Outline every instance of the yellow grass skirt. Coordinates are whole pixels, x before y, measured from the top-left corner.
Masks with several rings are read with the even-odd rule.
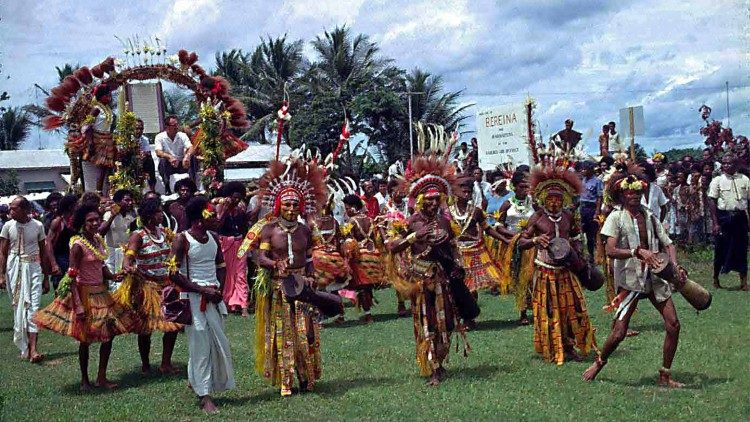
[[[534,318],[534,349],[543,356],[546,361],[563,365],[565,358],[565,349],[575,346],[584,356],[588,354],[595,342],[593,329],[588,314],[585,300],[579,282],[567,269],[556,269],[548,268],[537,265],[535,276],[532,302]]]
[[[490,255],[484,243],[481,241],[475,245],[466,247],[459,246],[459,249],[466,274],[464,281],[469,290],[474,292],[480,289],[489,288],[496,284],[501,278],[501,272],[495,262]]]
[[[34,322],[41,328],[74,338],[78,341],[84,343],[107,342],[113,339],[116,335],[139,331],[139,322],[135,314],[114,301],[104,284],[94,285],[73,285],[70,289],[78,289],[79,294],[85,313],[84,319],[77,319],[72,291],[63,297],[59,297],[46,307],[38,311],[34,316]]]
[[[173,332],[181,330],[184,325],[171,322],[165,320],[161,308],[161,292],[164,286],[158,282],[145,279],[145,278],[133,275],[128,275],[118,288],[112,295],[113,299],[121,305],[134,311],[137,315],[140,321],[140,330],[138,334],[150,334],[155,331],[168,332]]]

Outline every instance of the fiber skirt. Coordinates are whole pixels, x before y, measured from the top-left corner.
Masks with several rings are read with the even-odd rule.
[[[115,302],[130,310],[134,311],[139,321],[139,325],[138,334],[150,334],[155,331],[168,332],[172,332],[179,331],[184,325],[171,322],[165,320],[161,308],[161,292],[164,286],[160,283],[131,275],[129,275],[112,295]]]
[[[138,332],[140,324],[134,312],[130,311],[118,303],[114,301],[104,284],[98,285],[74,285],[70,289],[78,289],[79,294],[84,311],[84,317],[80,319],[76,317],[73,295],[72,291],[63,297],[59,297],[46,307],[37,312],[34,316],[34,322],[40,327],[75,339],[82,343],[108,342],[118,335],[133,332]]]

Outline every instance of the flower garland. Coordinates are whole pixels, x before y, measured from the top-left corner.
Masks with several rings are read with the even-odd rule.
[[[94,247],[86,238],[81,235],[76,235],[71,237],[70,242],[70,247],[77,241],[79,241],[81,245],[87,249],[93,254],[95,258],[102,261],[106,261],[109,255],[109,252],[105,246],[104,248],[105,242],[101,235],[97,234],[96,233],[95,238],[98,244],[98,247]]]
[[[620,181],[619,184],[620,189],[626,190],[630,190],[639,191],[644,189],[645,185],[642,181],[637,179],[631,181],[632,177],[627,177]]]
[[[115,172],[109,176],[110,189],[112,193],[121,189],[128,189],[136,196],[134,200],[139,201],[141,193],[141,188],[143,184],[143,176],[142,161],[138,159],[140,151],[140,143],[136,136],[137,116],[131,111],[124,111],[118,119],[114,137],[115,143],[117,147],[118,155]]]
[[[195,139],[194,144],[200,146],[200,154],[202,157],[202,164],[204,169],[201,175],[201,180],[210,197],[218,196],[218,192],[224,179],[224,170],[225,156],[222,141],[222,127],[230,116],[227,111],[221,112],[210,102],[205,102],[201,104],[199,115],[201,120],[200,127]]]

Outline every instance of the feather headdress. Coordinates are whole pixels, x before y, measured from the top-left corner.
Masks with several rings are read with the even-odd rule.
[[[408,193],[409,197],[416,199],[424,195],[440,195],[451,196],[458,185],[455,167],[445,159],[457,138],[446,134],[441,126],[434,126],[434,130],[420,122],[416,127],[418,148],[419,152],[410,163],[400,183],[402,191]]]
[[[285,199],[291,198],[298,199],[300,206],[300,213],[304,216],[314,216],[325,203],[327,190],[323,168],[313,161],[309,162],[299,158],[291,158],[285,162],[275,160],[271,162],[267,171],[260,180],[259,187],[259,194],[265,206],[273,210],[275,216],[279,215],[281,202]]]
[[[531,190],[535,199],[539,204],[543,204],[550,192],[562,194],[564,207],[571,207],[574,197],[581,194],[583,190],[583,186],[578,174],[570,170],[566,167],[560,166],[546,165],[548,166],[535,166],[531,172]]]

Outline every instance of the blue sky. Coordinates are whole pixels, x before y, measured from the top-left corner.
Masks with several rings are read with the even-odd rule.
[[[122,50],[115,36],[155,35],[167,41],[171,54],[182,48],[197,51],[205,68],[213,67],[214,52],[234,48],[253,49],[262,35],[281,36],[309,41],[326,30],[345,23],[380,44],[381,52],[406,69],[419,66],[443,77],[449,89],[464,90],[464,100],[480,108],[523,100],[528,93],[538,101],[537,116],[544,136],[562,128],[562,120],[572,116],[578,130],[588,135],[587,144],[592,151],[601,124],[617,119],[621,106],[644,105],[647,135],[640,140],[648,150],[700,145],[698,106],[705,103],[713,107],[715,119],[726,119],[725,81],[729,82],[731,124],[736,134],[750,134],[750,21],[747,1],[567,1],[534,0],[522,1],[362,1],[301,1],[159,0],[115,2],[32,0],[0,3],[0,62],[3,68],[0,89],[10,92],[12,106],[43,101],[43,95],[33,87],[34,83],[49,88],[56,83],[55,67],[67,62],[91,65]],[[33,133],[25,148],[55,148],[61,146],[61,138]]]

